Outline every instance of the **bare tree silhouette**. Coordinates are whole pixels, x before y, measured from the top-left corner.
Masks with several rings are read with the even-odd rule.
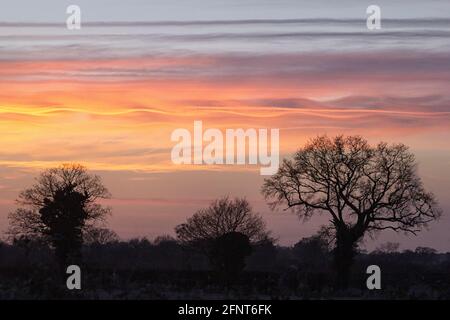
[[[327,212],[330,216],[331,226],[335,234],[336,246],[334,250],[338,284],[342,288],[347,287],[351,268],[358,241],[362,239],[365,234],[387,229],[415,234],[430,222],[438,218],[441,213],[433,194],[426,192],[421,181],[416,172],[415,158],[404,144],[389,145],[382,142],[375,146],[370,146],[366,140],[359,136],[338,136],[332,139],[326,136],[320,136],[311,140],[295,154],[292,160],[284,160],[277,173],[265,181],[262,192],[273,208],[281,205],[292,209],[302,218],[307,219],[320,212]]]
[[[224,274],[231,275],[237,275],[245,266],[245,257],[251,253],[250,246],[251,243],[256,243],[270,239],[270,234],[266,229],[265,223],[259,215],[255,214],[246,199],[235,198],[234,200],[224,197],[213,202],[208,208],[199,210],[192,217],[188,218],[187,222],[177,226],[175,230],[178,238],[182,243],[198,250],[207,256],[214,267]]]
[[[23,206],[9,215],[10,225],[8,232],[13,239],[40,239],[46,241],[53,246],[58,261],[62,267],[71,259],[78,259],[83,241],[83,232],[88,226],[105,217],[111,211],[97,203],[98,199],[110,197],[108,191],[103,185],[99,177],[88,173],[85,167],[75,164],[66,164],[57,168],[46,170],[37,178],[36,184],[20,193],[18,203]]]
[[[98,227],[90,225],[86,225],[83,230],[83,243],[87,245],[103,245],[120,241],[118,234],[117,233],[107,228]]]

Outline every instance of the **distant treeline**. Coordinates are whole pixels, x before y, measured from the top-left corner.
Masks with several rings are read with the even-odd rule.
[[[116,299],[133,298],[137,299],[218,298],[250,298],[285,299],[349,297],[387,299],[450,299],[450,253],[437,253],[434,249],[420,247],[413,251],[407,250],[399,252],[397,246],[390,244],[370,253],[360,252],[356,257],[349,289],[342,293],[333,290],[332,251],[319,237],[304,238],[292,247],[277,246],[270,242],[254,245],[252,252],[246,259],[246,267],[235,284],[225,287],[205,256],[186,247],[173,238],[165,236],[151,241],[145,238],[126,241],[112,239],[102,243],[94,242],[83,246],[83,289],[77,292],[71,292],[62,287],[57,262],[51,248],[46,244],[34,242],[8,244],[0,243],[0,299],[56,299],[63,298]],[[366,286],[366,267],[372,264],[380,266],[382,273],[382,290],[369,291]]]

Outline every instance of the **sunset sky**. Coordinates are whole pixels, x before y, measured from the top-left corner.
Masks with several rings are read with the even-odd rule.
[[[187,166],[171,164],[170,153],[175,143],[170,141],[171,132],[177,128],[193,129],[193,120],[202,120],[205,128],[279,128],[281,157],[290,155],[310,138],[322,134],[360,134],[373,143],[381,141],[406,143],[417,156],[420,174],[427,188],[435,193],[444,211],[444,218],[416,237],[407,237],[387,232],[365,244],[370,250],[385,241],[399,241],[402,249],[429,246],[444,251],[450,250],[450,1],[377,1],[382,13],[382,30],[371,31],[366,28],[366,8],[372,1],[340,1],[332,5],[323,1],[273,0],[146,1],[142,0],[118,1],[15,1],[0,4],[0,21],[0,232],[7,228],[7,213],[14,209],[18,192],[31,184],[41,170],[66,162],[79,162],[100,175],[114,197],[106,202],[113,210],[108,226],[124,238],[173,234],[173,228],[197,210],[221,195],[245,196],[263,217],[281,244],[291,244],[314,233],[327,220],[325,215],[304,224],[291,214],[270,211],[260,193],[263,178],[259,174],[259,166]],[[82,14],[82,30],[66,30],[66,7],[70,4],[80,5]]]

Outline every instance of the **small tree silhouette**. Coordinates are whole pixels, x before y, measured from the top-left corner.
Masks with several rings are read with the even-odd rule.
[[[326,136],[319,136],[308,143],[294,155],[293,160],[284,160],[277,173],[265,181],[262,191],[266,198],[274,208],[280,205],[291,208],[302,218],[307,219],[320,212],[325,212],[330,215],[331,226],[334,232],[336,246],[334,252],[339,287],[344,288],[348,286],[349,276],[357,244],[366,234],[388,229],[415,234],[423,227],[440,216],[441,212],[433,195],[425,191],[421,181],[416,172],[416,165],[414,157],[403,144],[389,145],[383,142],[373,147],[365,140],[358,136],[338,136],[332,139]]]
[[[87,245],[104,245],[119,242],[119,236],[113,231],[109,229],[100,227],[96,227],[91,225],[86,225],[83,229],[83,243]]]
[[[253,212],[247,200],[238,198],[230,200],[227,196],[213,202],[208,208],[199,210],[192,217],[188,218],[187,222],[176,227],[176,231],[178,239],[182,243],[203,253],[208,257],[212,266],[221,274],[227,274],[227,280],[237,277],[238,273],[245,267],[245,257],[250,254],[251,250],[250,243],[257,243],[271,238],[266,228],[265,224],[261,217]]]
[[[109,209],[103,207],[97,203],[98,199],[110,197],[98,176],[90,175],[83,166],[74,164],[67,164],[60,167],[44,171],[37,179],[36,184],[20,193],[18,203],[24,206],[9,215],[10,227],[8,232],[13,239],[40,239],[46,241],[54,248],[57,259],[61,267],[70,262],[79,260],[81,246],[83,242],[83,232],[89,225],[103,218],[109,213]]]

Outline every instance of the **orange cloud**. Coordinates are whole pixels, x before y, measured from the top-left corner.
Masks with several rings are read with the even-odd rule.
[[[170,141],[170,133],[178,127],[191,129],[194,120],[202,120],[208,128],[281,128],[281,154],[293,152],[310,137],[319,134],[354,133],[376,138],[382,136],[390,140],[401,134],[417,136],[422,133],[448,132],[450,113],[447,100],[423,94],[423,98],[415,98],[410,94],[396,98],[380,95],[380,88],[389,93],[391,84],[379,81],[393,76],[384,69],[361,82],[362,74],[345,68],[353,58],[361,66],[364,58],[342,56],[321,57],[342,74],[342,80],[334,70],[327,75],[313,56],[266,56],[252,58],[197,55],[199,56],[162,56],[121,59],[60,60],[36,61],[4,61],[0,63],[0,124],[2,147],[0,151],[0,165],[29,168],[46,168],[65,161],[79,161],[96,170],[139,170],[151,172],[193,170],[198,168],[171,165],[170,150],[174,143]],[[439,81],[425,76],[410,82],[401,72],[395,76],[406,81],[395,89],[404,86],[405,90],[424,81]],[[299,74],[292,73],[286,66],[303,63],[310,64],[313,70],[299,68]],[[249,170],[235,166],[219,168],[208,166],[208,170]],[[418,138],[418,146],[425,144]],[[357,97],[364,94],[364,100]]]

